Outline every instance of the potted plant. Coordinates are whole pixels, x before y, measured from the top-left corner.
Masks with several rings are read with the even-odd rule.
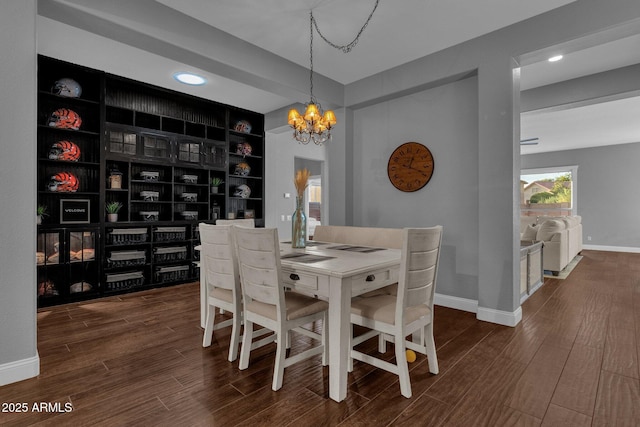
[[[217,194],[219,191],[219,186],[224,183],[223,179],[222,179],[218,177],[212,177],[211,180],[211,193],[213,194]]]
[[[37,224],[41,224],[44,217],[47,216],[48,216],[47,210],[47,206],[45,205],[38,205],[37,208]]]
[[[107,220],[109,222],[117,222],[118,218],[118,214],[119,210],[123,207],[122,203],[117,201],[113,201],[111,202],[107,202],[106,204]]]

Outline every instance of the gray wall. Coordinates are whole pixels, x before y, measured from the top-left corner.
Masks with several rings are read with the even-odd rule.
[[[640,157],[640,143],[634,143],[527,155],[522,156],[521,167],[525,169],[572,165],[578,165],[577,180],[577,213],[582,216],[583,232],[583,245],[622,250],[626,248],[635,251],[640,250],[640,222],[637,217],[640,210],[640,200],[637,196],[640,179],[640,169],[637,164]],[[591,242],[587,239],[591,235]]]
[[[424,227],[438,225],[444,225],[443,246],[438,281],[438,294],[478,300],[478,223],[477,219],[478,199],[478,147],[477,140],[478,118],[478,89],[476,76],[466,79],[360,109],[354,112],[354,152],[359,153],[354,158],[354,187],[358,189],[353,195],[354,225],[378,227]],[[435,166],[432,178],[426,186],[416,192],[404,193],[392,186],[387,175],[387,162],[394,149],[401,143],[415,141],[428,147],[433,154]]]
[[[0,268],[0,385],[32,376],[39,372],[36,344],[36,295],[35,255],[36,227],[35,223],[36,153],[36,54],[35,0],[13,0],[3,3],[0,18],[0,76],[0,130],[0,189]]]

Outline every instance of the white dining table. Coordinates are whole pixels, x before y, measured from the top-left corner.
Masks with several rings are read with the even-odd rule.
[[[280,243],[281,261],[284,283],[297,291],[309,293],[328,300],[329,306],[329,397],[339,402],[346,398],[347,390],[348,360],[350,351],[349,346],[351,298],[360,294],[383,287],[398,281],[401,251],[396,249],[369,248],[358,246],[311,241],[305,249],[292,249],[290,243]]]
[[[329,397],[338,402],[346,399],[349,354],[350,314],[351,298],[372,290],[378,289],[398,281],[401,251],[397,249],[374,248],[325,242],[310,241],[305,249],[293,249],[290,242],[280,242],[281,262],[284,285],[297,291],[317,296],[328,301],[329,305],[328,327],[329,335]],[[201,322],[203,326],[206,310],[206,287],[201,273]]]

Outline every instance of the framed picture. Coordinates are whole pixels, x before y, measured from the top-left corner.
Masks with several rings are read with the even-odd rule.
[[[215,220],[221,218],[221,211],[220,207],[214,206],[212,209],[212,219]]]
[[[90,199],[60,199],[60,224],[69,224],[90,223]]]
[[[255,210],[251,209],[248,209],[244,211],[244,218],[248,219],[252,219],[255,218]]]

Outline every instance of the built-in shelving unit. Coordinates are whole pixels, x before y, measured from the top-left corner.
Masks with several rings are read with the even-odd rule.
[[[214,223],[217,218],[254,216],[257,226],[264,226],[264,118],[261,114],[175,92],[43,56],[39,60],[38,85],[38,204],[46,206],[48,215],[38,229],[38,286],[50,291],[39,293],[39,305],[42,306],[194,280],[200,277],[193,263],[198,259],[198,222]],[[52,113],[70,110],[81,119],[81,124],[73,129],[52,125]],[[60,79],[73,79],[81,88],[81,96],[66,96],[55,93],[54,87]],[[115,201],[123,204],[116,222],[108,222],[104,204]],[[52,151],[55,144],[62,141],[73,143],[71,154],[56,157]],[[77,263],[72,254],[80,250],[89,253],[91,248],[95,258]],[[77,250],[76,233],[90,234],[92,238],[83,240],[83,248]],[[56,185],[56,179],[70,178],[74,182]],[[213,177],[224,181],[219,187],[211,184]],[[54,264],[47,260],[57,255],[58,262]],[[71,286],[84,281],[88,286]],[[84,266],[80,275],[78,270],[79,265]]]

